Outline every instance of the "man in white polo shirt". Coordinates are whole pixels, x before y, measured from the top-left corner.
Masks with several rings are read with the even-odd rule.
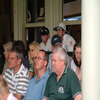
[[[9,92],[12,93],[13,93],[13,94],[18,100],[22,100],[22,99],[26,92],[27,88],[30,78],[30,74],[28,70],[22,63],[23,55],[23,51],[17,47],[15,47],[11,49],[9,56],[8,63],[8,67],[4,75],[4,77],[9,87]]]
[[[58,26],[53,29],[55,31],[57,31],[57,33],[60,37],[62,41],[62,47],[68,52],[73,52],[73,48],[75,43],[75,41],[72,36],[68,35],[68,31],[66,31],[66,27],[63,23],[59,23]],[[67,33],[67,34],[66,35],[66,33]]]
[[[51,52],[51,40],[49,34],[49,29],[47,27],[43,27],[41,30],[41,34],[40,32],[42,42],[40,43],[41,49],[42,49],[48,52]]]

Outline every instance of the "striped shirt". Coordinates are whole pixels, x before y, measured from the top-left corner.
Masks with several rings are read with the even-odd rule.
[[[10,93],[17,94],[24,96],[26,92],[28,84],[30,80],[30,74],[27,68],[23,66],[25,65],[22,64],[19,70],[14,76],[13,71],[12,69],[7,69],[4,75],[4,77],[7,82],[10,89],[9,90]]]

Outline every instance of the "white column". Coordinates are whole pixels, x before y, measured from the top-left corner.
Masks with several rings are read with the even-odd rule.
[[[53,0],[45,0],[45,26],[49,29],[50,33],[50,37],[52,37],[53,33],[53,19],[54,21],[53,16]]]
[[[82,0],[82,100],[100,100],[100,0]]]
[[[13,2],[14,8],[13,6],[14,10],[14,40],[22,40],[23,38],[23,34],[22,33],[23,29],[22,24],[23,26],[24,14],[23,16],[24,10],[23,11],[24,8],[23,3],[24,5],[24,0],[13,0]]]
[[[59,21],[62,21],[62,0],[45,0],[45,9],[46,7],[45,12],[45,26],[49,28],[50,32],[50,38],[51,36],[51,39],[54,34],[55,33],[57,33],[53,31],[53,28],[58,25]]]

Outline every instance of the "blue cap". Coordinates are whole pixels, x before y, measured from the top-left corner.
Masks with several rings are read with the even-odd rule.
[[[52,38],[51,40],[51,44],[54,46],[59,43],[61,43],[61,37],[60,39],[59,35],[55,34]]]

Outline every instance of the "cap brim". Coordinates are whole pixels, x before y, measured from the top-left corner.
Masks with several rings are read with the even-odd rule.
[[[55,31],[57,31],[57,27],[58,28],[64,29],[62,27],[58,26],[52,29]]]
[[[57,42],[54,46],[58,45],[56,44],[61,44],[61,42]]]
[[[62,27],[58,26],[52,29],[55,31],[57,31],[57,27],[58,28],[64,29]],[[65,33],[69,34],[68,30],[67,32],[66,30]]]
[[[40,35],[47,35],[49,34],[45,32],[41,32]]]

